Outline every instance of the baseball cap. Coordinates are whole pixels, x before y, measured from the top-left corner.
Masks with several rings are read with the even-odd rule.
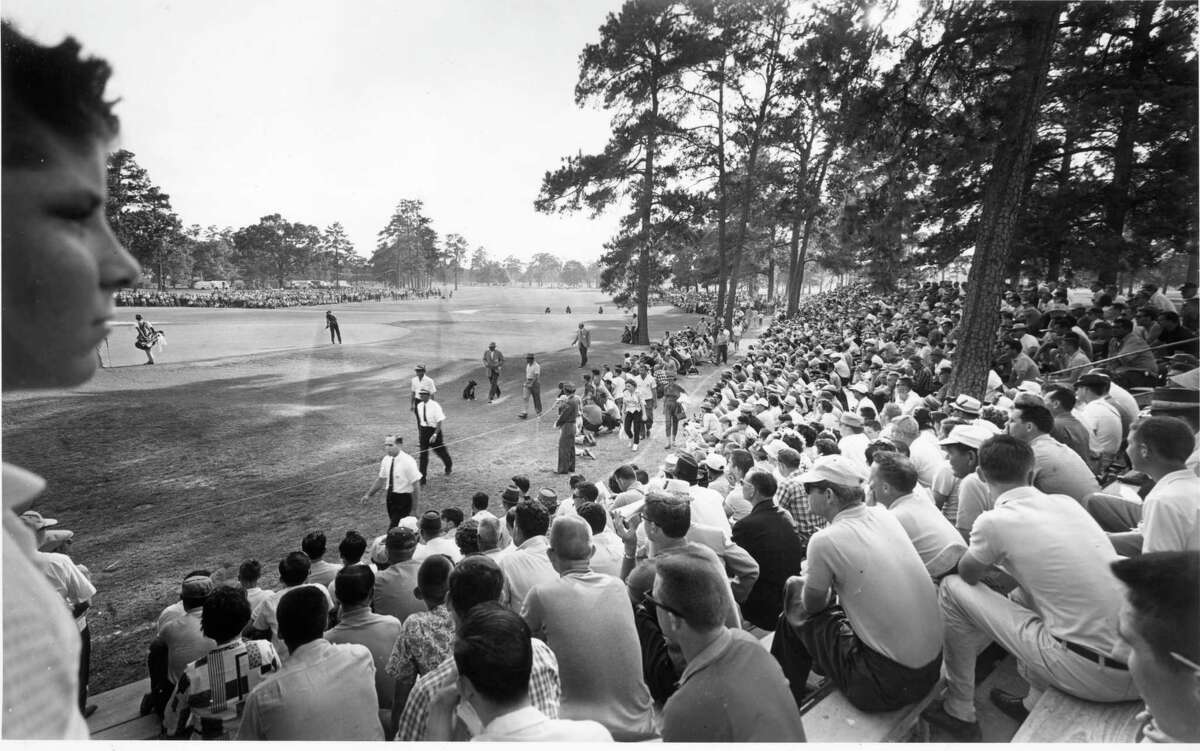
[[[990,422],[982,421],[972,424],[954,426],[947,438],[940,440],[939,444],[945,446],[960,444],[976,450],[989,438],[998,433],[999,429]]]
[[[847,457],[839,454],[819,457],[808,471],[802,473],[798,479],[802,483],[830,482],[835,484],[847,486],[859,486],[866,478],[860,465]]]
[[[34,531],[36,531],[59,524],[57,519],[43,517],[39,512],[30,510],[25,512],[20,515],[21,520]]]

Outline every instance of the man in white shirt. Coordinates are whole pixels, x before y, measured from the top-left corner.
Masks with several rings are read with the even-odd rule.
[[[425,485],[427,481],[427,470],[430,450],[437,455],[444,465],[444,474],[449,475],[452,471],[452,460],[444,444],[443,426],[445,415],[440,404],[432,400],[432,392],[424,388],[419,391],[419,401],[416,406],[419,435],[419,470],[421,477],[420,484]]]
[[[594,549],[589,562],[593,571],[613,576],[620,577],[624,546],[622,541],[611,529],[607,529],[609,517],[603,506],[595,502],[589,502],[578,506],[577,513],[589,526],[592,532],[591,543]]]
[[[341,566],[324,560],[327,548],[327,541],[323,531],[316,531],[306,534],[302,541],[301,550],[310,558],[310,568],[307,581],[330,588]]]
[[[419,394],[422,389],[428,390],[431,395],[436,394],[437,389],[434,380],[426,375],[426,368],[424,364],[418,364],[414,369],[416,375],[410,380],[411,407],[415,416],[417,404],[420,400]]]
[[[956,529],[939,511],[927,496],[912,493],[917,485],[917,472],[910,459],[896,452],[877,452],[873,457],[869,480],[875,501],[890,510],[900,522],[932,578],[937,581],[953,571],[966,547]]]
[[[1104,470],[1120,450],[1124,436],[1120,415],[1116,407],[1104,398],[1109,392],[1111,381],[1105,374],[1090,373],[1082,376],[1075,382],[1075,392],[1077,399],[1078,419],[1089,429],[1089,446],[1093,470]]]
[[[864,471],[867,466],[865,451],[870,442],[864,431],[864,419],[855,412],[848,411],[841,414],[840,425],[842,436],[838,443],[840,453],[858,463]]]
[[[415,460],[409,455],[401,450],[402,439],[395,435],[385,436],[385,455],[381,460],[379,472],[373,484],[361,498],[361,504],[365,505],[369,499],[382,489],[386,489],[386,509],[389,519],[388,529],[398,526],[401,519],[411,515],[416,511],[419,498],[418,480],[423,485],[424,480]]]
[[[1008,433],[1030,446],[1035,455],[1035,472],[1032,484],[1043,493],[1067,495],[1083,505],[1089,496],[1100,491],[1100,486],[1091,470],[1074,450],[1048,435],[1054,428],[1054,417],[1038,398],[1037,402],[1027,401],[1030,397],[1020,397],[1009,412]]]
[[[542,413],[540,381],[541,365],[536,362],[534,353],[526,353],[525,379],[523,385],[523,411],[517,416],[522,419],[526,419],[528,415],[529,400],[532,398],[536,413],[539,417]]]
[[[442,534],[442,521],[441,514],[433,509],[424,513],[420,519],[418,529],[420,540],[411,560],[419,562],[432,555],[438,554],[447,556],[455,563],[463,557],[453,537],[447,537]]]
[[[528,592],[536,584],[555,580],[559,577],[548,557],[549,542],[546,536],[549,529],[550,518],[546,508],[537,500],[523,500],[514,507],[515,519],[512,531],[514,549],[498,562],[504,575],[504,589],[500,602],[518,610],[523,605]]]
[[[475,741],[580,743],[612,741],[612,735],[595,721],[551,719],[533,705],[529,696],[533,657],[530,629],[520,616],[496,604],[484,603],[472,609],[459,627],[454,646],[454,660],[458,671],[457,690],[440,694],[430,707],[429,728],[447,727],[450,723],[440,721],[443,715],[450,715],[459,699],[471,707],[483,726]],[[449,741],[430,733],[423,740],[434,741]]]
[[[945,700],[930,706],[922,716],[960,740],[979,740],[979,727],[974,714],[976,654],[995,640],[1018,659],[1018,670],[1031,687],[1024,699],[996,689],[990,698],[1002,712],[1022,722],[1048,685],[1089,701],[1118,702],[1138,698],[1128,667],[1115,656],[1118,651],[1117,617],[1122,603],[1122,590],[1108,566],[1116,556],[1105,534],[1078,503],[1046,495],[1030,485],[1035,465],[1032,448],[1011,436],[999,435],[987,440],[979,449],[979,474],[995,497],[995,508],[977,518],[957,573],[941,581],[940,598],[945,623],[944,670],[947,686]],[[1011,599],[979,583],[995,566],[1013,577],[1020,584]]]
[[[281,669],[252,690],[247,700],[237,740],[281,741],[288,740],[317,741],[383,741],[384,735],[377,708],[378,700],[374,680],[375,667],[370,650],[361,644],[332,644],[323,637],[327,622],[326,595],[314,585],[289,589],[277,604],[279,631],[289,653]]]

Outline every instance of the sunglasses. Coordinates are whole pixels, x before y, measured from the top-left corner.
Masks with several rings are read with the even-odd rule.
[[[642,600],[643,604],[649,604],[666,611],[674,615],[679,618],[686,620],[685,616],[679,611],[657,600],[652,596],[652,592],[648,590],[642,594]]]

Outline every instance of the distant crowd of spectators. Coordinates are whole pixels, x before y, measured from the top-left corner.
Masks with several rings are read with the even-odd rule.
[[[117,306],[152,307],[260,308],[267,309],[308,306],[320,306],[360,302],[428,299],[442,296],[442,292],[434,290],[401,290],[379,288],[375,289],[268,289],[180,290],[126,289],[117,292],[116,302]]]

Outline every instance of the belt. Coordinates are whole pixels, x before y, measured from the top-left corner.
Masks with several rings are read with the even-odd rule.
[[[1066,647],[1067,649],[1096,663],[1103,667],[1120,670],[1128,671],[1128,666],[1109,657],[1086,647],[1056,637],[1052,637],[1059,643]]]

